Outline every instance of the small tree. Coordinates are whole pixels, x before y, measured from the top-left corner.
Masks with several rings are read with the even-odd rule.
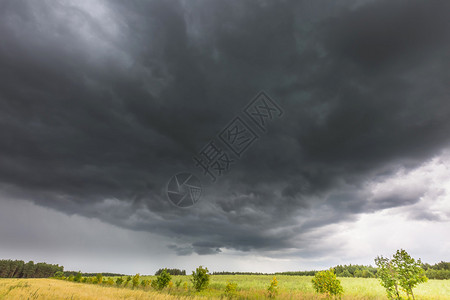
[[[155,280],[151,280],[150,282],[150,286],[155,289],[158,289],[156,278]]]
[[[425,275],[425,271],[421,268],[422,264],[420,259],[417,261],[413,258],[404,250],[400,249],[393,255],[393,259],[390,260],[381,256],[376,258],[375,262],[378,267],[377,277],[379,278],[383,287],[385,287],[387,295],[389,299],[402,299],[398,287],[400,287],[407,295],[409,300],[411,295],[414,300],[415,298],[412,289],[419,284],[427,281],[428,279]]]
[[[61,271],[57,271],[56,273],[55,271],[54,277],[60,279],[64,279],[64,273]]]
[[[101,273],[100,273],[96,275],[97,282],[98,284],[102,284],[103,280],[103,277]]]
[[[82,274],[80,270],[79,273],[78,271],[74,277],[74,281],[77,282],[81,282],[82,276]]]
[[[317,293],[323,293],[329,296],[340,297],[344,292],[339,280],[337,279],[333,269],[328,269],[330,270],[317,272],[312,280],[313,286]]]
[[[375,263],[378,267],[377,276],[379,279],[381,284],[386,290],[387,295],[389,299],[401,299],[398,288],[398,278],[397,273],[392,264],[390,260],[381,256],[375,259]]]
[[[209,284],[210,276],[208,273],[209,272],[207,268],[202,268],[204,267],[200,266],[196,269],[195,273],[193,270],[191,280],[196,291],[201,291],[207,288]]]
[[[117,287],[121,286],[124,281],[122,277],[119,277],[117,278],[115,284],[116,282],[116,286],[119,286]]]
[[[268,294],[269,298],[275,298],[278,294],[278,282],[275,276],[274,276],[267,290],[268,290]]]
[[[167,286],[168,286],[170,281],[171,281],[171,275],[165,270],[163,270],[157,277],[155,281],[154,280],[155,284],[151,286],[157,287],[156,288],[156,289],[161,290]]]
[[[133,289],[137,287],[138,287],[140,278],[140,274],[135,274],[137,275],[133,276],[132,281],[132,285]]]
[[[133,279],[132,278],[131,276],[127,276],[124,286],[127,287],[129,282]]]
[[[235,283],[227,282],[224,293],[225,297],[229,298],[227,299],[232,299],[236,297],[237,297],[237,283]]]
[[[112,286],[114,285],[114,280],[112,278],[108,278],[108,280],[106,282],[107,285]]]
[[[179,288],[182,282],[182,280],[180,279],[176,281],[175,284],[177,288]]]
[[[142,280],[141,283],[142,288],[146,289],[145,288],[150,285],[150,280]]]

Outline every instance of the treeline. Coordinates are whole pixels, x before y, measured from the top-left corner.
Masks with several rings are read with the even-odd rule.
[[[377,268],[371,266],[357,265],[338,265],[333,268],[337,277],[350,277],[369,278],[373,278],[377,277]],[[425,271],[427,278],[432,279],[450,279],[450,262],[440,261],[442,262],[431,265],[427,263],[422,265],[422,267]],[[313,276],[319,271],[293,271],[289,272],[280,272],[274,274],[276,275],[281,275],[304,276]],[[228,276],[228,274],[233,274],[233,272],[226,272]]]
[[[165,269],[167,273],[171,275],[186,275],[186,271],[184,270],[176,269],[172,269],[162,268],[158,270],[155,273],[156,276],[160,275]]]
[[[437,263],[433,265],[427,264],[429,263],[422,264],[422,267],[425,271],[426,276],[430,279],[450,279],[450,262],[446,262],[442,261],[439,263]]]
[[[371,266],[358,265],[354,265],[350,264],[351,265],[338,265],[333,268],[335,273],[337,277],[351,277],[368,278],[372,278],[376,277],[377,269]],[[313,270],[311,271],[298,271],[280,272],[274,274],[276,275],[280,275],[303,276],[314,276],[320,271]]]
[[[278,272],[274,274],[276,275],[282,275],[299,276],[313,276],[319,271],[312,270],[314,271],[296,271]]]
[[[335,273],[338,277],[356,277],[369,278],[376,277],[376,268],[369,266],[357,265],[353,265],[345,265],[344,266],[340,265],[334,267]],[[271,273],[244,272],[214,272],[213,275],[278,275],[301,276],[316,276],[314,275],[320,271],[314,270],[309,271],[290,271]]]
[[[0,278],[43,278],[55,276],[58,271],[61,274],[57,277],[95,277],[99,275],[95,273],[85,273],[70,271],[64,272],[64,267],[62,266],[44,263],[35,263],[32,261],[26,262],[19,260],[0,260]],[[371,266],[357,265],[338,265],[334,267],[334,271],[337,277],[350,277],[375,278],[377,274],[377,268]],[[450,262],[442,261],[433,265],[426,263],[421,265],[429,279],[450,279]],[[272,273],[250,272],[236,272],[224,271],[211,273],[214,275],[281,275],[314,276],[318,271],[293,271]],[[160,269],[154,274],[158,277],[164,270],[171,275],[186,275],[186,271],[178,269]],[[110,277],[121,277],[127,275],[114,273],[103,273],[103,276]]]
[[[74,271],[64,271],[63,274],[64,277],[76,276],[79,273],[84,277],[96,277],[98,273],[82,273],[78,272]],[[125,274],[111,273],[100,273],[104,276],[107,277],[111,277],[126,276]]]
[[[26,263],[21,260],[0,260],[0,278],[45,278],[53,276],[56,272],[65,270],[63,266],[56,265],[44,263],[37,263],[35,264],[32,260]]]
[[[223,271],[219,272],[213,272],[212,275],[273,275],[273,273],[269,273],[251,272],[236,272]]]
[[[377,268],[370,266],[359,265],[355,265],[349,264],[351,265],[338,265],[334,267],[335,273],[337,277],[348,277],[369,278],[375,278],[377,273]]]

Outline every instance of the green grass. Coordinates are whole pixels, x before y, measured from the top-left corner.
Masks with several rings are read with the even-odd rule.
[[[237,283],[238,297],[235,299],[267,299],[267,289],[273,276],[269,275],[212,275],[208,289],[201,292],[194,291],[190,280],[191,276],[172,276],[172,288],[166,288],[161,291],[155,291],[152,287],[132,289],[130,281],[127,287],[121,287],[70,282],[61,280],[47,279],[36,280],[0,279],[0,299],[17,299],[25,297],[24,299],[193,299],[225,299],[224,290],[227,282]],[[279,291],[278,299],[326,299],[325,297],[314,292],[311,281],[312,276],[297,276],[277,275]],[[355,278],[339,278],[344,289],[343,300],[386,299],[385,292],[377,279]],[[450,280],[431,280],[419,285],[414,291],[417,300],[450,300]],[[154,280],[157,276],[141,276],[141,280],[147,279]],[[177,289],[175,284],[179,280],[183,281]],[[99,298],[95,293],[100,293],[106,297]],[[182,288],[184,283],[188,285],[187,289]],[[105,282],[109,277],[103,277]],[[115,280],[118,277],[111,277]],[[66,291],[71,293],[66,295]]]
[[[228,281],[233,282],[238,284],[238,291],[241,299],[265,299],[267,288],[274,275],[212,275],[208,289],[199,293],[195,292],[192,288],[190,280],[191,276],[172,276],[173,287],[170,290],[166,288],[161,293],[183,296],[204,296],[210,298],[220,298]],[[378,279],[370,278],[339,278],[344,289],[344,295],[341,299],[387,299],[384,288],[380,284]],[[312,276],[297,276],[280,275],[276,276],[278,281],[279,293],[278,299],[321,299],[324,298],[315,293],[311,283]],[[427,282],[419,285],[414,291],[417,299],[435,300],[446,299],[450,300],[450,280],[430,280]],[[141,276],[141,280],[146,279],[154,280],[157,276]],[[176,288],[174,283],[178,280],[182,280],[180,287]],[[184,282],[188,283],[189,288],[186,292],[183,288]]]

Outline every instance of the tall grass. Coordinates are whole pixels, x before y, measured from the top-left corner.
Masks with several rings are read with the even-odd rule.
[[[174,285],[170,288],[166,288],[162,291],[158,292],[149,287],[144,289],[140,288],[134,290],[129,287],[120,287],[71,282],[52,279],[0,279],[0,299],[84,299],[88,300],[97,299],[153,299],[157,300],[166,299],[225,299],[224,290],[227,282],[237,283],[237,299],[267,299],[267,289],[273,276],[269,275],[212,275],[208,289],[201,292],[195,292],[190,281],[190,276],[172,276],[172,282],[183,281],[178,288]],[[340,278],[344,291],[343,300],[364,300],[387,299],[384,290],[376,279],[354,278]],[[296,276],[278,275],[279,296],[275,299],[325,299],[325,297],[314,292],[311,282],[312,276]],[[431,280],[418,286],[414,291],[417,300],[450,300],[450,280]],[[140,280],[149,279],[154,280],[156,276],[142,276]],[[185,282],[187,285],[187,289],[182,288]]]
[[[53,279],[0,279],[0,299],[10,300],[23,299],[45,300],[56,299],[87,300],[108,300],[113,299],[136,300],[147,300],[151,299],[160,300],[189,299],[204,299],[200,297],[179,297],[153,291],[134,290],[125,288],[119,288],[96,285],[70,282]]]

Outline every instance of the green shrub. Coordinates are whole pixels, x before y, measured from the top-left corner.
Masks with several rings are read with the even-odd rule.
[[[103,275],[100,273],[96,275],[97,282],[95,283],[102,284],[103,280]]]
[[[74,277],[74,281],[77,282],[81,282],[82,276],[82,274],[80,270],[79,273],[78,271]]]
[[[126,287],[128,284],[132,279],[132,277],[131,276],[127,276],[124,286]]]
[[[191,280],[196,291],[201,291],[207,288],[209,284],[210,276],[208,273],[209,272],[207,268],[202,268],[204,267],[200,266],[196,269],[195,273],[193,270]]]
[[[182,282],[182,280],[180,279],[176,281],[175,284],[177,288],[179,288]]]
[[[224,293],[225,297],[229,298],[227,299],[232,299],[236,297],[237,297],[237,283],[235,283],[227,282]]]
[[[169,283],[171,280],[171,276],[167,271],[163,270],[157,277],[154,281],[156,283],[151,287],[156,287],[156,289],[161,290],[169,285]]]
[[[336,277],[336,275],[332,269],[325,271],[321,271],[315,274],[314,278],[312,280],[313,286],[316,292],[326,294],[327,296],[331,296],[340,297],[344,292],[339,280]]]
[[[124,281],[122,277],[118,277],[120,278],[117,278],[115,284],[116,282],[116,286],[121,286]]]
[[[271,298],[275,298],[278,294],[278,282],[275,276],[274,276],[268,288],[267,289],[268,293],[268,297]]]
[[[142,288],[145,288],[150,285],[150,280],[142,280],[141,283]]]
[[[138,287],[140,278],[140,274],[135,274],[137,275],[133,276],[132,281],[132,285],[133,289],[137,287]]]

